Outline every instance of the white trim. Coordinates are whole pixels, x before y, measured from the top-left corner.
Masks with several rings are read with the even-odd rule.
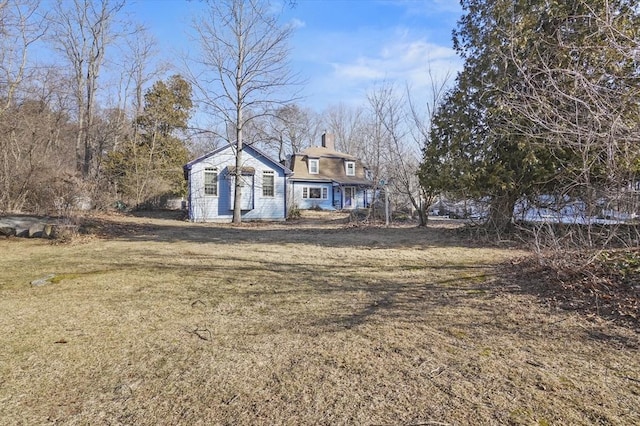
[[[213,167],[204,167],[204,195],[208,197],[219,197],[219,173],[217,168]],[[211,194],[207,193],[207,175],[214,175],[214,180],[215,186],[211,186],[210,189],[214,189],[215,193]]]
[[[328,188],[324,186],[302,186],[302,199],[309,200],[328,200]],[[320,197],[311,197],[311,190],[320,190]]]
[[[309,174],[319,174],[319,159],[308,158],[308,162]],[[314,167],[311,165],[315,165],[315,171],[313,171]]]
[[[262,197],[267,198],[271,198],[275,197],[275,172],[272,170],[263,170],[262,173]],[[272,180],[271,181],[271,194],[269,195],[265,194],[265,189],[268,188],[265,184],[265,178],[266,176],[270,176]]]
[[[347,176],[355,176],[355,170],[356,166],[355,165],[355,161],[345,161],[345,172]],[[351,174],[350,172],[351,170]]]

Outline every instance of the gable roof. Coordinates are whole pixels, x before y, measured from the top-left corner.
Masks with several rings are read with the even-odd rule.
[[[251,145],[244,145],[242,150],[252,152],[254,157],[263,159],[277,168],[281,169],[286,177],[294,172],[271,157],[259,149]],[[230,143],[226,145],[190,161],[186,164],[183,167],[185,178],[187,180],[188,171],[191,170],[192,166],[197,163],[205,160],[221,152],[233,147],[236,144]]]

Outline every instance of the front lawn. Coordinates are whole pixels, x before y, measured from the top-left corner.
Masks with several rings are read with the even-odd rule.
[[[483,247],[459,238],[448,222],[432,221],[427,229],[408,227],[349,227],[340,221],[231,225],[192,224],[175,220],[123,217],[102,219],[89,227],[97,236],[84,236],[62,244],[44,240],[0,239],[0,414],[3,424],[203,424],[324,424],[403,425],[532,424],[545,425],[640,424],[640,362],[638,333],[601,319],[561,310],[533,295],[525,281],[515,282],[499,274],[503,264],[524,253],[512,248]],[[34,287],[30,282],[54,274],[50,284]]]

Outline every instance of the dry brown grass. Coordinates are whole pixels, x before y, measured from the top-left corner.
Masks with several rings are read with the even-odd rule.
[[[375,425],[443,424],[640,425],[640,364],[638,334],[626,328],[547,307],[523,288],[527,282],[504,282],[496,275],[497,265],[519,254],[516,250],[478,247],[458,239],[440,222],[428,228],[348,228],[338,216],[322,223],[308,219],[293,224],[232,226],[193,224],[163,219],[127,218],[94,221],[92,227],[97,234],[115,232],[118,238],[84,238],[76,243],[55,245],[43,240],[0,239],[0,424],[16,424],[358,424]],[[53,284],[33,288],[29,282],[52,273],[57,274]]]

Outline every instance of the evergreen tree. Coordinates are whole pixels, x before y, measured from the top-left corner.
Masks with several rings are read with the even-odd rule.
[[[609,150],[609,167],[614,165],[611,149],[613,141],[631,140],[634,133],[632,119],[638,116],[638,4],[637,0],[597,1],[574,0],[562,1],[534,0],[462,0],[466,12],[454,33],[454,46],[465,61],[464,69],[434,118],[430,137],[424,151],[424,160],[420,175],[423,185],[434,185],[442,190],[450,190],[462,196],[483,197],[490,199],[490,223],[498,229],[509,227],[517,200],[526,198],[534,201],[539,194],[565,194],[576,189],[576,180],[582,179],[580,187],[591,186],[608,173],[603,163],[603,149]]]
[[[123,144],[120,150],[109,154],[107,170],[120,195],[137,206],[150,203],[155,204],[161,197],[171,195],[184,195],[186,189],[181,167],[188,161],[188,152],[183,142],[177,135],[180,130],[186,129],[193,105],[191,98],[191,86],[180,75],[174,75],[167,82],[159,81],[144,95],[145,103],[143,112],[136,120],[136,130],[132,139]]]

